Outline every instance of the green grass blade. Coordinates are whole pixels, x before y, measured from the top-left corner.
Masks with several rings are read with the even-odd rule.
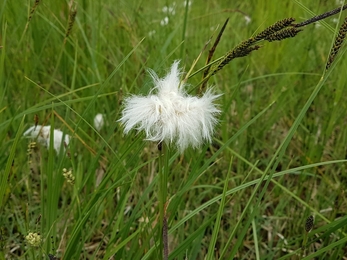
[[[9,177],[10,177],[13,166],[15,163],[16,148],[17,148],[20,139],[21,139],[23,131],[24,121],[25,117],[23,117],[21,121],[17,131],[12,145],[7,160],[5,168],[0,178],[0,209],[2,210],[4,206],[4,199],[5,195],[10,193],[8,183]]]
[[[229,169],[225,180],[224,181],[224,186],[223,191],[221,195],[221,200],[219,208],[214,225],[210,243],[209,244],[208,253],[206,257],[206,259],[211,259],[211,260],[215,258],[214,254],[215,252],[215,248],[219,231],[222,227],[220,225],[224,210],[225,210],[226,195],[229,182],[230,174],[231,174],[232,158],[230,160]]]

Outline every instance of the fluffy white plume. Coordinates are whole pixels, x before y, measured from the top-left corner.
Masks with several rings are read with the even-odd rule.
[[[182,152],[190,145],[194,148],[199,147],[204,141],[211,142],[211,137],[215,126],[217,122],[216,115],[221,112],[213,103],[220,95],[213,94],[211,90],[207,90],[202,97],[195,97],[187,94],[184,89],[185,85],[180,82],[180,70],[178,69],[179,61],[175,61],[172,66],[170,71],[164,78],[160,79],[154,71],[149,71],[153,79],[155,85],[149,96],[131,96],[125,100],[125,107],[122,113],[122,117],[119,121],[123,123],[125,127],[124,132],[128,133],[131,129],[135,128],[140,131],[144,130],[147,136],[147,140],[159,142],[165,141],[171,143],[176,143],[178,149]],[[156,92],[156,94],[151,93]]]
[[[105,122],[104,121],[104,115],[100,113],[98,113],[94,118],[94,126],[97,131],[100,131],[102,127],[103,127]]]
[[[36,139],[37,137],[37,141],[41,144],[49,148],[50,142],[50,140],[51,126],[46,126],[36,125],[38,126],[33,126],[28,129],[28,130],[24,132],[23,136],[29,138]],[[64,134],[62,131],[55,129],[53,131],[54,140],[53,143],[55,151],[59,154],[61,146],[62,144],[64,147],[64,142],[67,146],[69,143],[69,136]],[[63,141],[63,136],[64,136],[64,140]]]

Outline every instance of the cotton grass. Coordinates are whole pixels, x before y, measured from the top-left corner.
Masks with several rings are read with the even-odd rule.
[[[37,125],[38,126],[33,126],[28,129],[28,130],[24,132],[23,136],[29,138],[36,139],[37,137],[37,140],[40,144],[46,146],[48,149],[50,144],[51,126],[47,126]],[[61,147],[62,144],[68,145],[70,137],[62,132],[62,131],[55,129],[53,131],[53,144],[55,151],[59,154]]]
[[[124,125],[124,131],[126,134],[132,129],[145,132],[147,141],[174,143],[181,153],[189,146],[196,148],[205,142],[211,142],[212,137],[215,125],[218,121],[216,117],[220,111],[213,102],[221,95],[217,95],[210,89],[205,92],[202,97],[190,96],[185,90],[186,84],[180,82],[180,78],[181,72],[179,68],[179,61],[175,61],[171,67],[170,71],[164,78],[160,79],[154,71],[148,70],[154,82],[154,87],[148,96],[138,96],[134,95],[125,99],[125,106],[120,120]]]

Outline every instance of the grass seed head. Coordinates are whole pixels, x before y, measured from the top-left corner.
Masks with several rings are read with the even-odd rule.
[[[50,142],[51,126],[47,126],[37,125],[38,126],[33,126],[23,133],[23,136],[29,138],[36,140],[37,140],[37,142],[49,148]],[[62,131],[55,129],[53,131],[53,137],[54,135],[53,142],[54,150],[59,154],[62,143],[68,145],[70,139],[69,135],[65,134]]]
[[[29,15],[28,21],[30,22],[34,13],[38,6],[40,2],[40,0],[35,0],[34,6],[32,8]]]
[[[268,36],[281,30],[291,25],[296,20],[293,18],[286,18],[282,20],[281,20],[270,26],[255,36],[253,40],[256,42],[257,41],[264,39]]]
[[[282,30],[266,36],[264,39],[270,42],[275,41],[280,41],[287,38],[294,37],[301,31],[303,30],[299,29],[293,27],[291,28],[286,28]]]
[[[69,16],[69,20],[68,25],[65,36],[65,41],[66,39],[67,38],[68,38],[70,34],[72,29],[75,22],[76,17],[77,13],[77,8],[75,7],[71,7],[70,13]]]
[[[341,26],[339,30],[338,34],[336,38],[333,46],[330,52],[326,66],[326,70],[328,70],[335,59],[335,58],[339,51],[342,46],[343,43],[346,36],[347,30],[347,17],[346,17],[343,24]]]
[[[314,217],[315,216],[311,215],[306,219],[305,226],[305,230],[306,232],[310,232],[313,228],[314,224]]]

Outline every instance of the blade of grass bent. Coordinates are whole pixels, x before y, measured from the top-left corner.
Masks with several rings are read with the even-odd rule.
[[[4,205],[3,206],[4,198],[5,194],[8,188],[8,178],[12,169],[17,145],[22,135],[24,123],[24,117],[25,119],[24,115],[19,126],[12,146],[7,160],[5,170],[3,174],[1,174],[0,183],[0,211]]]
[[[226,194],[230,177],[232,165],[233,160],[231,158],[228,171],[225,181],[224,179],[224,186],[223,191],[221,195],[221,201],[217,214],[212,234],[210,243],[209,245],[207,255],[205,259],[210,260],[214,259],[215,247],[217,240],[218,234],[220,229],[220,225],[223,213],[226,200]]]
[[[206,228],[210,225],[215,217],[216,214],[215,213],[212,217],[207,220],[195,231],[190,235],[176,248],[174,250],[169,256],[169,260],[175,259],[179,259],[178,256],[183,253],[189,248],[193,241],[200,236],[202,232],[205,232]]]
[[[303,258],[302,259],[302,260],[306,260],[313,259],[318,256],[327,251],[335,248],[342,244],[347,243],[347,236],[343,238],[322,248],[321,248],[315,252]]]

